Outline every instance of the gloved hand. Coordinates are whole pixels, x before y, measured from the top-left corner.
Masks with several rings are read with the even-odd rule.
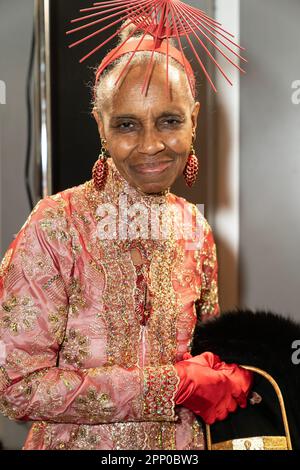
[[[216,421],[225,419],[229,413],[235,411],[238,406],[245,408],[247,405],[247,397],[253,382],[253,373],[234,364],[227,364],[221,361],[220,357],[210,352],[205,352],[197,356],[193,357],[187,353],[184,357],[184,360],[174,364],[180,379],[179,386],[175,398],[176,405],[181,405],[189,409],[201,417],[208,424],[212,424]]]

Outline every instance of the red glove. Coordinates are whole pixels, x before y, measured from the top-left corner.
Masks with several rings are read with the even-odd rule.
[[[253,383],[253,373],[234,364],[227,364],[221,361],[220,357],[210,352],[206,352],[202,354],[194,357],[187,354],[184,356],[184,360],[175,364],[175,367],[180,378],[179,386],[175,398],[176,405],[181,405],[191,410],[197,415],[201,416],[207,424],[212,424],[216,421],[225,419],[229,413],[235,411],[238,405],[244,409],[247,405],[247,396]]]

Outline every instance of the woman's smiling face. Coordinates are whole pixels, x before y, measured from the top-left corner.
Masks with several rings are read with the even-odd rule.
[[[166,93],[166,69],[164,64],[155,64],[149,86],[147,96],[141,93],[146,66],[140,65],[133,66],[126,76],[118,90],[110,101],[106,102],[105,109],[101,109],[101,117],[94,109],[93,113],[98,125],[100,136],[107,140],[107,148],[118,170],[129,183],[144,193],[158,193],[172,186],[176,179],[183,173],[191,147],[193,133],[197,126],[197,118],[200,107],[199,101],[192,104],[184,74],[174,67],[169,66],[169,93]],[[111,83],[115,82],[116,78],[114,74]]]

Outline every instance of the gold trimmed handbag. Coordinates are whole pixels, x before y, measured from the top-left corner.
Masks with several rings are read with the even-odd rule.
[[[206,424],[206,436],[207,450],[292,450],[291,438],[283,396],[279,386],[272,376],[265,371],[256,367],[243,365],[245,369],[252,371],[264,377],[272,386],[278,398],[285,434],[281,436],[259,436],[228,440],[216,443],[212,443],[211,430],[211,426]]]

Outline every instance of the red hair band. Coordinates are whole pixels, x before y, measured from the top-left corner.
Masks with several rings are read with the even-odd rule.
[[[230,79],[207,47],[211,45],[229,62],[241,72],[246,73],[228,54],[227,50],[238,59],[247,62],[239,53],[233,50],[232,46],[241,50],[245,50],[232,40],[233,35],[221,27],[220,23],[209,17],[206,13],[179,0],[111,0],[94,3],[93,7],[83,9],[79,11],[90,14],[75,19],[70,22],[75,23],[89,20],[89,22],[66,32],[69,34],[73,34],[109,20],[110,23],[69,45],[70,48],[82,43],[119,23],[127,21],[114,33],[83,57],[80,62],[84,61],[115,37],[119,35],[130,23],[134,27],[126,39],[105,57],[98,70],[96,77],[100,77],[100,68],[108,66],[110,62],[128,52],[132,53],[116,82],[122,77],[134,55],[144,44],[146,34],[153,37],[152,45],[147,43],[147,47],[152,53],[146,72],[142,91],[146,90],[150,81],[153,64],[153,55],[156,50],[167,55],[167,84],[168,82],[168,60],[169,56],[173,57],[183,65],[191,90],[194,96],[193,83],[194,75],[184,53],[181,38],[184,37],[194,54],[204,74],[215,92],[217,91],[205,65],[199,56],[190,37],[194,38],[229,83],[233,85]],[[138,30],[143,32],[142,38],[137,38],[134,42],[129,40]],[[172,47],[169,43],[169,38],[176,38],[179,49]],[[161,42],[166,39],[166,43]]]

